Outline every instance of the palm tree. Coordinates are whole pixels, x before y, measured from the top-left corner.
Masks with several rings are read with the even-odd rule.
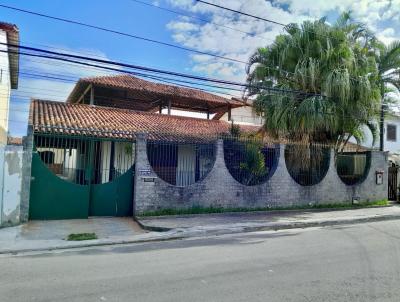
[[[352,136],[359,142],[363,137],[362,126],[366,125],[375,133],[374,119],[379,111],[380,89],[378,84],[379,72],[376,61],[376,54],[370,51],[375,39],[363,25],[350,22],[350,14],[344,13],[333,26],[328,24],[322,19],[313,22],[307,21],[300,25],[292,24],[285,28],[286,34],[278,35],[273,44],[267,47],[260,48],[250,57],[247,70],[249,87],[247,93],[255,96],[254,109],[265,117],[265,131],[275,137],[285,137],[310,141],[334,141],[337,151],[342,149]],[[278,88],[292,91],[285,93],[272,91],[267,88]]]

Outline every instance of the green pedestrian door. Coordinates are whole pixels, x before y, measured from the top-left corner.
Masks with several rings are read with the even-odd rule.
[[[73,139],[65,139],[61,140],[51,137],[47,137],[41,140],[35,136],[35,144],[36,148],[33,153],[32,160],[29,216],[31,220],[72,219],[87,218],[91,216],[133,216],[133,202],[134,168],[133,159],[122,157],[125,153],[126,143],[114,147],[114,143],[85,141]],[[110,162],[116,165],[110,169]],[[107,149],[113,151],[107,153]]]
[[[113,181],[102,184],[96,184],[91,186],[91,191],[89,212],[89,216],[133,216],[133,167],[124,174]]]

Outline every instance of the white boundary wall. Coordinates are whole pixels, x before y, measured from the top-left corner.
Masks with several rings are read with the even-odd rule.
[[[17,146],[9,145],[7,146],[0,146],[0,226],[6,226],[18,224],[20,221],[20,208],[22,187],[23,163],[23,146]]]

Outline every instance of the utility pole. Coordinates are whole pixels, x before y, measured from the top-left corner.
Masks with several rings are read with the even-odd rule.
[[[385,108],[384,101],[384,85],[385,84],[381,83],[381,104],[380,119],[379,123],[380,127],[379,126],[380,132],[380,151],[384,151],[384,112]]]
[[[384,151],[384,106],[385,105],[381,104],[380,121],[380,151]]]

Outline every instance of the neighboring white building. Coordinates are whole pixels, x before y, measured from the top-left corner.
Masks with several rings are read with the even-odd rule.
[[[389,114],[385,116],[384,123],[384,151],[389,151],[390,154],[400,154],[400,116],[395,114]],[[373,145],[373,138],[372,134],[368,128],[364,126],[364,140],[362,143],[363,146],[370,147],[379,148],[380,144],[379,129],[378,130],[377,136]],[[379,127],[378,123],[376,127]]]
[[[19,31],[16,25],[0,22],[0,227],[3,225],[12,225],[20,222],[20,204],[22,188],[22,172],[23,150],[22,145],[7,145],[9,115],[10,97],[12,89],[17,89],[18,85],[19,59],[18,48],[9,45],[19,45]]]
[[[264,124],[264,119],[254,111],[252,105],[252,101],[250,100],[246,100],[247,106],[240,107],[231,109],[230,114],[227,112],[223,114],[219,115],[217,113],[214,119],[217,119],[225,121],[232,121],[236,124],[248,125],[261,126]]]
[[[384,128],[384,150],[387,151],[392,154],[400,154],[400,116],[396,115],[389,115],[385,117]]]
[[[19,31],[16,25],[0,22],[0,95],[0,145],[7,145],[8,124],[11,89],[17,89],[18,85],[19,59],[18,48],[9,47],[10,44],[15,45],[19,45]],[[7,51],[11,51],[8,54]]]

